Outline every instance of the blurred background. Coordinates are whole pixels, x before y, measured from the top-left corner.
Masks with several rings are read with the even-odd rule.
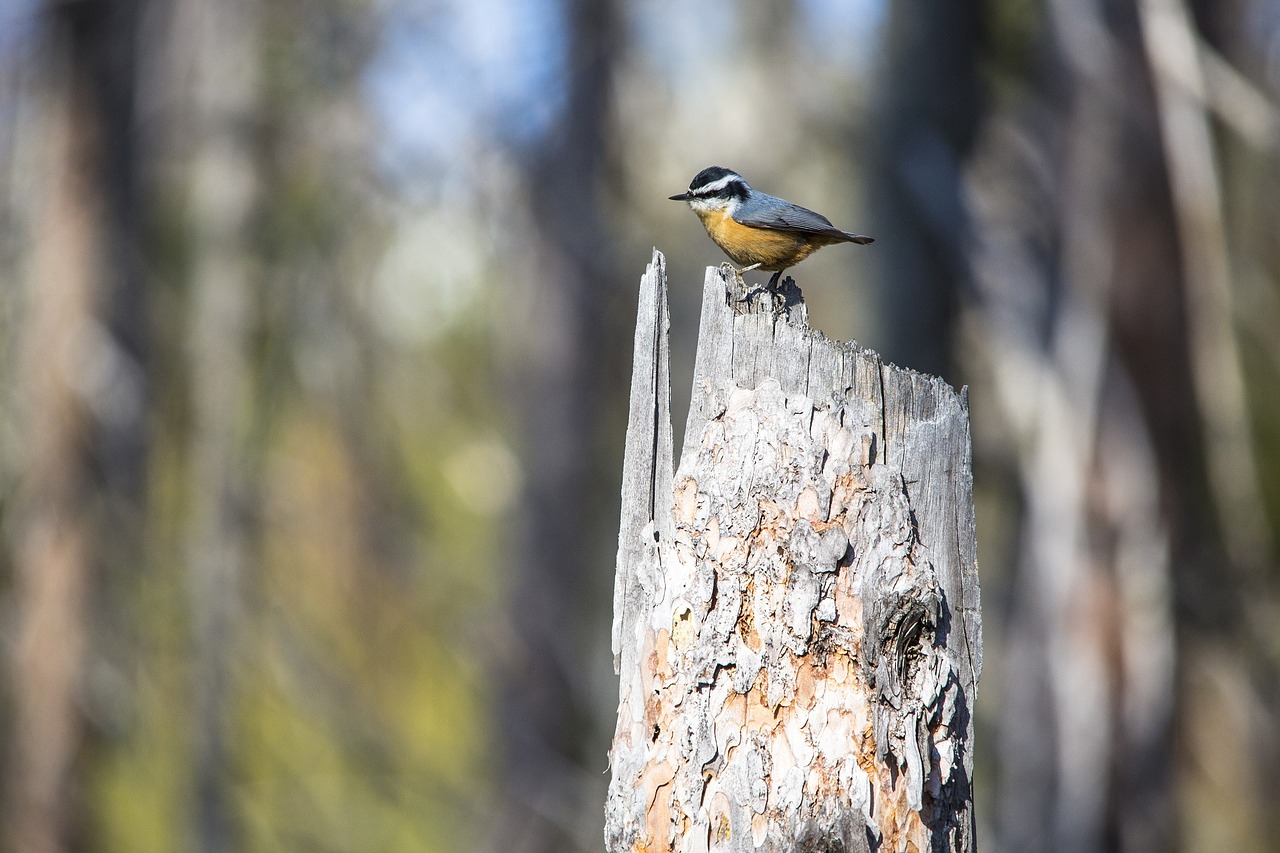
[[[976,709],[980,843],[995,851],[1273,851],[1280,832],[1280,563],[1280,0],[793,0],[767,4],[705,0],[4,0],[0,8],[0,841],[10,851],[599,851],[616,696],[608,633],[637,280],[655,245],[668,255],[677,447],[687,405],[704,267],[724,260],[686,208],[665,200],[711,163],[878,239],[872,247],[833,247],[795,270],[817,327],[970,389],[987,656]]]

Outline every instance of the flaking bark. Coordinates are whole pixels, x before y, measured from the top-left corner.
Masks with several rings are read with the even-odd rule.
[[[621,683],[605,835],[610,851],[899,850],[974,851],[971,710],[982,659],[966,399],[940,380],[883,364],[876,354],[810,331],[799,291],[789,282],[780,301],[766,294],[747,303],[738,276],[726,268],[708,270],[691,407],[680,467],[672,474],[665,265],[657,251],[642,281],[627,444],[615,601],[614,652]]]

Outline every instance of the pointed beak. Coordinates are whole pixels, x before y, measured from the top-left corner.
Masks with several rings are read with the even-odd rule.
[[[674,195],[668,197],[670,200],[685,201],[691,196],[687,191],[682,193]]]

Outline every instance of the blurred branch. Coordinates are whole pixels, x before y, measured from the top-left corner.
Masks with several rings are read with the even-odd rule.
[[[1196,40],[1203,77],[1203,102],[1228,126],[1254,147],[1270,150],[1280,144],[1280,105],[1275,104],[1264,92],[1236,69],[1228,60],[1196,34]],[[1184,87],[1184,92],[1192,96],[1196,95],[1195,86]]]
[[[1154,81],[1158,113],[1173,198],[1189,304],[1188,315],[1194,386],[1204,427],[1208,469],[1220,531],[1231,558],[1240,566],[1256,566],[1270,552],[1273,537],[1264,511],[1237,337],[1233,322],[1231,270],[1222,210],[1222,194],[1210,125],[1205,110],[1207,87],[1197,37],[1189,14],[1181,0],[1137,0],[1143,40]]]

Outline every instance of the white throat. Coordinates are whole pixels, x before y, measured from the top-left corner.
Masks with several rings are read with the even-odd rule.
[[[714,197],[710,198],[692,198],[688,200],[691,209],[700,214],[706,214],[724,211],[731,215],[738,209],[740,202],[737,198],[726,199]]]

